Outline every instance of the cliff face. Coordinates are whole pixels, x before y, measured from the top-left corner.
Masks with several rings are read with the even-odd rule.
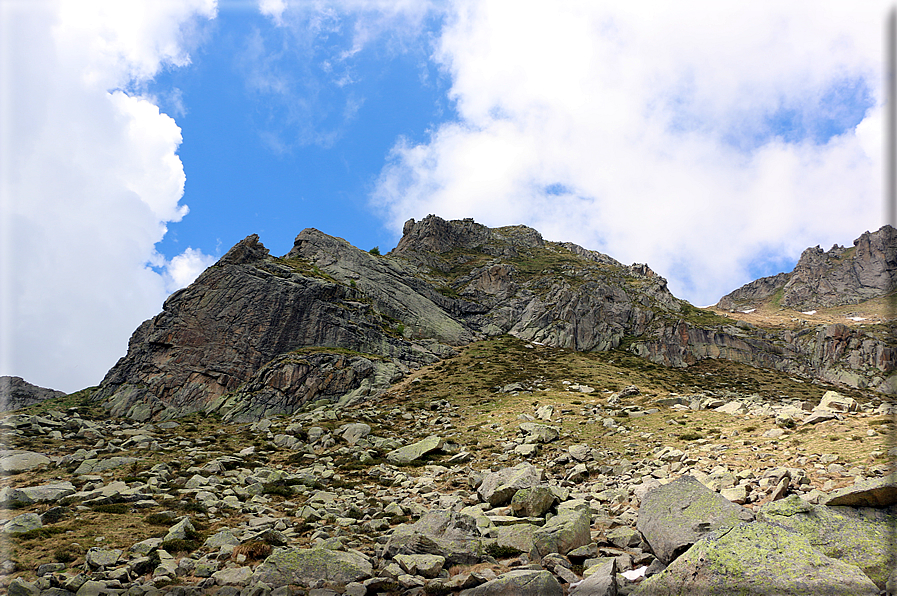
[[[312,228],[301,231],[288,255],[273,258],[255,235],[241,241],[190,286],[170,296],[159,315],[141,325],[132,336],[127,355],[112,368],[93,397],[103,400],[114,413],[138,419],[173,417],[196,411],[218,411],[233,419],[248,420],[293,411],[312,401],[354,401],[382,391],[410,370],[454,353],[452,347],[503,334],[573,350],[604,350],[623,347],[654,361],[680,367],[703,358],[722,358],[814,376],[841,374],[837,380],[856,386],[882,386],[894,366],[894,353],[880,342],[842,329],[823,337],[786,336],[760,330],[736,327],[730,321],[677,300],[667,289],[665,280],[645,265],[626,266],[605,255],[571,244],[545,241],[538,232],[522,225],[492,229],[469,220],[447,221],[431,215],[420,222],[408,221],[396,250],[377,257]],[[883,285],[884,270],[866,267],[865,283]],[[867,250],[879,245],[870,239]]]
[[[775,300],[775,305],[800,310],[804,310],[859,303],[870,299],[887,295],[897,290],[897,229],[887,225],[873,233],[866,232],[854,241],[854,246],[849,248],[836,245],[826,252],[818,246],[806,249],[792,272],[759,279],[748,284],[723,297],[716,306],[725,309],[752,307]]]

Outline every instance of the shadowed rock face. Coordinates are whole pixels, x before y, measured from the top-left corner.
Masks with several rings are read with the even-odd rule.
[[[853,304],[889,294],[897,289],[897,230],[887,224],[874,233],[866,232],[854,241],[854,246],[850,248],[836,245],[826,252],[818,246],[806,249],[792,272],[759,279],[748,284],[723,297],[718,304],[720,308],[731,309],[765,302],[780,292],[778,305],[799,310]]]
[[[502,334],[581,351],[613,349],[625,344],[634,352],[666,365],[683,366],[703,358],[723,358],[810,375],[818,375],[856,386],[874,385],[894,366],[895,355],[877,343],[838,329],[812,337],[787,337],[755,329],[740,329],[727,324],[696,324],[688,318],[696,310],[671,295],[664,279],[644,265],[625,266],[608,256],[571,244],[544,241],[537,231],[523,226],[488,228],[471,220],[447,221],[431,215],[418,223],[410,219],[395,251],[377,257],[312,228],[301,231],[288,255],[274,258],[254,234],[241,241],[190,286],[171,295],[159,315],[143,323],[132,335],[127,355],[110,370],[94,397],[105,401],[114,414],[142,420],[177,416],[197,411],[217,411],[237,420],[250,420],[279,413],[289,414],[310,401],[361,399],[379,393],[410,370],[454,353],[451,347]],[[858,244],[857,253],[881,245],[871,239]],[[870,267],[862,279],[881,281]],[[850,361],[840,369],[830,365]]]

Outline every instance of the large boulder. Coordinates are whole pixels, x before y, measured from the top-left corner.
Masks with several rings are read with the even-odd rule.
[[[42,454],[34,452],[21,450],[5,450],[0,452],[0,472],[14,474],[34,469],[40,466],[48,465],[51,461],[48,457]]]
[[[642,500],[638,514],[637,526],[654,553],[663,563],[668,564],[703,536],[716,530],[732,527],[742,522],[754,520],[754,516],[751,511],[734,503],[707,488],[692,476],[683,476],[676,480],[646,493]]]
[[[472,516],[448,510],[432,510],[424,514],[415,524],[404,524],[395,528],[384,547],[384,558],[392,558],[399,554],[430,554],[444,556],[447,565],[466,565],[478,563],[485,557],[484,545],[477,526],[477,520]]]
[[[514,515],[520,517],[541,517],[559,500],[554,492],[547,486],[537,486],[531,488],[521,489],[514,494],[511,500],[511,508]]]
[[[558,553],[565,555],[573,549],[589,544],[591,540],[590,531],[590,516],[588,512],[581,510],[566,509],[559,511],[558,515],[552,517],[541,527],[534,531],[533,536],[534,547],[541,557],[551,553]]]
[[[263,582],[274,588],[290,584],[309,585],[319,580],[344,584],[365,579],[371,576],[373,568],[367,557],[353,551],[340,551],[321,548],[304,549],[288,548],[278,548],[258,566],[253,574],[252,583]]]
[[[826,556],[812,547],[806,537],[775,524],[764,522],[742,524],[707,535],[669,565],[663,572],[647,579],[633,592],[633,596],[657,596],[671,594],[685,594],[696,596],[728,596],[734,594],[748,594],[752,596],[819,596],[823,595],[864,596],[876,596],[880,590],[858,567]]]
[[[563,596],[564,590],[553,574],[544,570],[517,570],[511,571],[481,585],[462,591],[459,596]]]
[[[766,504],[757,513],[758,520],[771,522],[790,529],[806,537],[812,546],[827,556],[855,565],[863,571],[883,590],[891,573],[897,565],[897,555],[888,545],[892,543],[897,522],[897,517],[885,509],[815,506],[795,495]]]
[[[570,596],[617,596],[617,588],[616,575],[617,571],[616,562],[616,558],[610,558],[606,563],[601,565],[593,572],[575,585],[571,584]]]
[[[477,490],[479,497],[484,501],[495,507],[508,504],[519,490],[533,487],[539,485],[545,473],[531,464],[523,462],[513,467],[486,474]]]
[[[420,459],[443,448],[444,442],[441,438],[435,435],[433,435],[410,445],[404,446],[389,452],[385,456],[387,461],[392,464],[397,465],[407,464]]]
[[[35,513],[24,513],[9,520],[3,528],[3,532],[7,534],[23,534],[41,528],[43,525],[39,515]]]
[[[897,504],[897,475],[892,475],[881,478],[867,480],[841,489],[835,492],[826,499],[824,504],[829,506],[876,507],[883,508]]]

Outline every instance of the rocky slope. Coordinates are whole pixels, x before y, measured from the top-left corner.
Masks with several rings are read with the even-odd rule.
[[[0,411],[12,411],[38,403],[44,400],[65,395],[60,391],[39,387],[27,382],[20,377],[8,376],[0,376]]]
[[[0,454],[0,527],[8,547],[0,558],[0,583],[9,594],[247,595],[486,595],[491,594],[600,596],[679,593],[722,594],[874,594],[895,588],[893,552],[885,547],[893,527],[897,488],[887,456],[897,406],[868,391],[842,394],[777,373],[711,360],[686,369],[663,368],[622,353],[583,353],[505,338],[472,343],[447,360],[423,367],[381,395],[343,406],[307,404],[295,413],[242,424],[196,414],[174,421],[146,423],[110,416],[84,393],[49,401],[0,420],[12,451]]]
[[[376,395],[410,371],[454,353],[455,348],[483,338],[507,334],[542,344],[582,351],[624,349],[668,366],[686,366],[707,358],[723,358],[845,384],[890,391],[897,356],[884,338],[842,327],[776,332],[741,325],[675,298],[666,287],[666,281],[644,265],[626,266],[605,255],[571,244],[545,241],[538,232],[522,225],[492,229],[469,220],[447,221],[431,215],[420,222],[409,220],[397,248],[385,256],[373,255],[311,228],[299,233],[289,254],[274,258],[254,235],[240,242],[189,287],[170,296],[159,315],[140,326],[131,338],[127,355],[112,368],[93,397],[106,403],[112,413],[142,420],[170,418],[197,411],[220,412],[235,420],[253,420],[280,413],[289,414],[310,401],[348,402]]]
[[[801,311],[850,304],[855,304],[878,297],[886,296],[897,291],[897,230],[887,224],[874,233],[866,232],[854,241],[853,247],[834,246],[827,252],[818,246],[806,249],[792,272],[762,278],[745,285],[722,298],[716,306],[723,309],[736,309],[755,308],[770,301],[774,305]]]

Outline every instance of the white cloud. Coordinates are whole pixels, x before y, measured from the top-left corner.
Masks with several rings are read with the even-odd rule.
[[[626,262],[646,262],[669,279],[674,294],[704,305],[751,279],[749,271],[760,262],[796,258],[805,246],[849,242],[863,231],[881,226],[881,59],[886,3],[751,2],[745,3],[693,2],[582,2],[555,3],[549,11],[528,3],[456,1],[434,56],[450,76],[460,121],[441,124],[426,144],[397,143],[378,182],[372,205],[386,209],[391,226],[398,232],[404,219],[435,213],[443,217],[471,217],[491,225],[527,223],[550,239],[572,240]]]
[[[141,86],[165,65],[181,66],[189,62],[189,50],[199,37],[198,24],[215,16],[215,1],[135,2],[70,0],[29,3],[2,3],[2,111],[2,241],[2,336],[0,373],[22,376],[31,382],[68,391],[99,383],[108,368],[125,352],[127,338],[140,322],[158,312],[169,284],[181,284],[207,258],[192,250],[174,259],[161,274],[149,267],[168,223],[181,220],[188,208],[179,204],[186,179],[176,151],[182,138],[178,125],[140,92]]]
[[[165,264],[165,273],[166,289],[169,293],[188,286],[206,269],[218,259],[204,254],[198,249],[189,248],[183,253],[174,257]]]

